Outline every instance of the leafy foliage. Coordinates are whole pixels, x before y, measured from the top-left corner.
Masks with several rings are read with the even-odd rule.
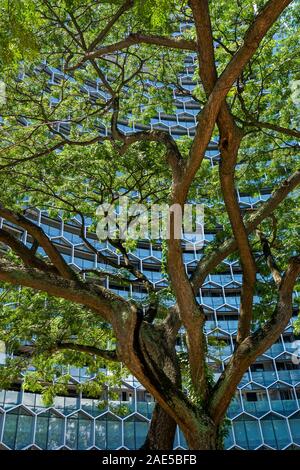
[[[180,37],[191,39],[196,38],[190,10],[186,1],[147,0],[135,2],[99,40],[98,35],[122,5],[122,1],[93,2],[86,0],[41,1],[1,0],[0,47],[1,76],[6,85],[7,99],[1,110],[0,168],[1,204],[22,213],[25,207],[39,207],[51,217],[61,217],[66,223],[73,221],[75,216],[83,223],[89,221],[90,233],[97,226],[96,209],[103,202],[115,202],[117,195],[126,194],[132,201],[147,204],[168,202],[171,190],[171,173],[166,158],[166,148],[163,141],[140,141],[126,147],[117,139],[112,139],[112,122],[115,117],[128,135],[151,124],[158,112],[167,120],[174,111],[174,96],[193,98],[201,105],[205,99],[203,87],[198,81],[197,66],[193,79],[196,87],[192,90],[180,84],[178,77],[183,68],[185,56],[181,51],[140,43],[110,54],[102,55],[75,68],[92,43],[95,50],[121,41],[131,33],[171,36],[178,31],[181,22],[189,24]],[[299,167],[299,143],[291,136],[272,128],[260,127],[261,122],[292,129],[299,126],[299,110],[292,96],[291,81],[299,79],[299,23],[300,10],[295,2],[268,33],[256,53],[230,91],[227,102],[245,135],[241,145],[236,177],[239,193],[256,199],[266,189],[272,189]],[[114,342],[111,329],[99,317],[77,305],[25,289],[6,292],[0,317],[1,338],[13,354],[24,344],[34,345],[35,354],[10,359],[0,370],[0,384],[5,387],[23,373],[25,388],[41,392],[48,403],[55,394],[66,392],[71,376],[64,371],[66,366],[86,367],[95,379],[80,385],[85,392],[100,396],[105,385],[115,386],[127,372],[119,365],[108,363],[113,375],[103,373],[104,360],[82,352],[55,350],[57,345],[75,338],[77,343],[102,348]],[[210,2],[217,68],[220,75],[232,56],[241,46],[245,32],[264,2],[222,2]],[[190,189],[189,200],[206,205],[206,227],[215,235],[199,255],[209,255],[232,233],[221,195],[217,159],[203,161]],[[267,219],[261,227],[271,241],[274,235],[272,251],[282,271],[286,268],[289,257],[299,252],[299,192],[295,192],[275,212],[273,221]],[[256,292],[258,299],[254,320],[261,323],[271,317],[276,300],[275,291],[261,249],[257,235],[253,233],[251,240],[260,274]],[[146,292],[143,304],[159,304],[159,321],[167,315],[167,306],[174,300],[171,287],[166,287],[158,293]],[[188,159],[193,138],[183,137],[176,142],[184,160]],[[119,286],[133,279],[123,267],[111,271],[120,278]],[[163,245],[162,272],[167,279],[166,249]],[[130,239],[123,248],[134,253],[136,246]],[[187,373],[186,386],[191,387]],[[238,255],[233,255],[230,260],[238,260]],[[53,69],[58,78],[53,81]],[[120,245],[116,252],[121,256]]]

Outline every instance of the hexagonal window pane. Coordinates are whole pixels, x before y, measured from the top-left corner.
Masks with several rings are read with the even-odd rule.
[[[93,416],[98,416],[102,413],[106,411],[107,411],[107,403],[106,398],[105,396],[103,400],[99,399],[90,398],[86,397],[82,397],[81,400],[81,408],[87,413],[88,413]]]
[[[227,414],[230,418],[233,417],[242,412],[242,408],[241,401],[239,395],[236,395],[231,402],[227,412]]]
[[[6,414],[3,436],[3,442],[9,447],[16,450],[21,449],[31,444],[32,440],[34,421],[34,417],[22,408],[18,408],[11,411]]]
[[[52,450],[56,449],[61,446],[64,442],[64,418],[60,417],[56,414],[50,411],[37,416],[36,432],[35,437],[35,443],[43,449],[47,449]]]
[[[261,420],[261,425],[264,439],[265,443],[277,449],[281,449],[286,446],[290,443],[290,437],[287,425],[286,420],[279,417],[275,415],[270,415]]]
[[[298,412],[296,415],[292,416],[289,420],[290,427],[292,435],[293,441],[295,443],[300,445],[300,415]]]
[[[261,416],[265,414],[270,411],[270,408],[267,396],[266,390],[262,388],[255,384],[251,383],[243,389],[242,393],[243,395],[243,402],[245,411],[250,414],[256,416]]]
[[[232,425],[230,424],[229,428],[224,440],[224,448],[227,449],[231,447],[234,443],[233,432]]]
[[[7,409],[12,407],[20,403],[20,392],[15,390],[7,390],[6,392],[5,390],[4,408]]]
[[[295,400],[295,395],[292,387],[289,387],[285,384],[277,383],[268,390],[271,401],[272,410],[284,416],[287,416],[298,410],[298,403],[296,399]]]
[[[116,449],[122,445],[122,422],[115,416],[109,413],[95,420],[95,445],[102,449]]]
[[[132,416],[125,421],[124,422],[124,445],[130,449],[139,449],[143,444],[147,435],[149,422],[136,415]]]
[[[254,449],[263,443],[262,442],[258,421],[246,415],[244,415],[239,418],[233,422],[234,432],[237,444],[245,449]]]
[[[84,414],[79,412],[67,418],[66,435],[66,445],[73,450],[84,450],[92,446],[93,442],[93,421],[88,417]]]
[[[79,403],[78,396],[56,396],[54,400],[54,407],[62,413],[66,415],[70,414],[75,411],[79,408]]]

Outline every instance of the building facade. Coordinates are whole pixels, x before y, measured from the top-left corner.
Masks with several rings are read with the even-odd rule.
[[[129,377],[118,392],[119,399],[108,403],[106,407],[99,407],[98,400],[70,392],[68,396],[57,396],[52,407],[44,407],[40,395],[22,391],[20,384],[0,392],[0,449],[7,449],[136,449],[141,446],[146,435],[154,404],[152,397],[133,377]],[[227,449],[300,449],[300,368],[294,359],[295,347],[292,324],[293,319],[278,341],[258,359],[245,374],[239,386],[234,400],[227,411],[230,424],[225,444]],[[232,353],[236,334],[242,277],[241,270],[237,262],[225,261],[224,272],[209,275],[199,292],[198,298],[204,308],[207,317],[206,334],[222,339],[222,347],[209,346],[212,357],[217,358],[216,374],[220,373],[226,361]],[[59,219],[50,219],[46,213],[36,210],[27,215],[41,226],[58,247],[70,265],[76,269],[96,269],[100,267],[96,255],[84,248],[80,236],[80,226],[76,219],[69,223]],[[159,112],[151,121],[150,127],[167,130],[176,138],[194,135],[199,106],[192,98],[174,90],[175,114],[169,115]],[[141,241],[139,247],[131,254],[136,264],[158,289],[165,286],[165,281],[161,273],[162,252],[160,246]],[[195,85],[192,79],[196,57],[192,54],[186,57],[183,73],[179,77],[181,87],[191,91]],[[120,256],[109,243],[101,244],[93,233],[87,232],[88,240],[119,264]],[[192,272],[201,254],[201,249],[195,244],[194,248],[184,253],[187,272]],[[141,297],[144,293],[134,286],[116,288],[107,277],[104,284],[124,296]],[[269,197],[266,191],[255,199],[243,194],[239,195],[240,204],[244,209],[252,208]],[[74,384],[93,379],[84,369],[70,369]],[[206,155],[213,166],[218,163],[218,144],[211,143]],[[97,83],[88,82],[85,90],[91,100],[102,94]],[[44,68],[49,75],[49,83],[59,83],[61,71]],[[129,133],[143,128],[139,124],[129,125],[125,122],[120,122],[121,131]],[[181,432],[177,429],[174,448],[185,448],[186,444]],[[205,233],[205,242],[211,241],[215,233]],[[19,233],[24,241],[30,243],[26,233]],[[0,220],[0,226],[7,226],[6,220]]]

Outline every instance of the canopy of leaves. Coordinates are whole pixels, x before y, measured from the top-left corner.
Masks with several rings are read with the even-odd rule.
[[[190,73],[196,87],[192,91],[181,84],[178,77],[184,70],[185,53],[171,48],[139,43],[86,62],[79,68],[74,68],[86,53],[122,40],[132,33],[170,36],[175,37],[184,23],[179,37],[195,40],[195,32],[187,2],[158,0],[129,2],[120,1],[56,0],[0,0],[0,53],[1,77],[6,86],[6,103],[1,106],[0,165],[1,204],[21,212],[26,207],[38,207],[53,217],[61,216],[66,222],[79,215],[81,221],[90,220],[90,231],[96,227],[96,208],[103,202],[114,202],[119,194],[125,194],[134,201],[149,204],[169,201],[171,179],[164,143],[143,141],[123,149],[122,143],[111,139],[111,123],[114,116],[129,134],[150,124],[159,111],[166,118],[174,112],[174,94],[193,99],[201,106],[206,94],[198,82],[197,65]],[[240,193],[256,199],[264,190],[272,191],[285,178],[299,167],[299,141],[279,128],[299,129],[299,102],[294,99],[292,83],[300,79],[299,21],[300,17],[299,1],[293,3],[266,36],[258,50],[229,93],[228,103],[238,123],[245,133],[239,156],[237,182]],[[5,341],[9,350],[16,351],[24,343],[35,343],[35,356],[13,360],[1,369],[0,384],[5,385],[16,378],[21,371],[26,374],[25,386],[41,391],[52,385],[52,394],[67,384],[69,378],[61,372],[61,367],[70,364],[87,367],[91,374],[96,374],[100,384],[107,380],[118,380],[124,372],[114,364],[115,379],[102,374],[103,360],[80,352],[52,351],[56,343],[76,338],[78,343],[105,348],[112,339],[110,329],[92,314],[75,305],[24,289],[9,291],[4,299],[0,318],[1,332],[0,339]],[[246,30],[264,1],[210,2],[218,74],[222,72],[227,62],[241,45]],[[194,202],[206,204],[206,228],[215,232],[215,239],[202,250],[208,254],[231,233],[220,192],[217,164],[206,160],[200,169],[188,195]],[[288,258],[299,251],[299,192],[294,193],[277,210],[273,219],[264,223],[263,230],[272,241],[272,249],[280,267],[284,269]],[[258,239],[254,234],[252,240],[261,274],[257,289],[260,300],[257,310],[257,319],[264,319],[271,314],[274,304],[274,287],[263,259]],[[184,159],[188,156],[192,138],[184,137],[177,142]],[[125,3],[129,6],[106,33],[100,34]],[[30,363],[34,369],[25,373]],[[117,99],[119,104],[118,111],[114,106]],[[53,80],[53,70],[58,78]]]

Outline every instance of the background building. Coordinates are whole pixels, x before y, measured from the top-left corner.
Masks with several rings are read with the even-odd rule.
[[[105,409],[98,406],[98,400],[78,395],[71,389],[76,383],[94,379],[83,369],[71,369],[72,379],[69,396],[57,396],[52,407],[45,408],[39,395],[22,391],[19,383],[10,389],[0,391],[0,449],[102,449],[139,448],[144,441],[154,404],[151,396],[133,377],[129,377],[118,392],[119,400],[111,401]],[[294,336],[291,322],[277,342],[256,361],[244,376],[238,388],[235,399],[228,410],[228,417],[231,423],[226,443],[227,449],[258,449],[262,448],[283,449],[300,449],[300,366],[293,362]],[[225,261],[223,272],[209,275],[200,291],[198,297],[207,314],[206,335],[222,338],[223,347],[209,346],[216,374],[220,373],[226,360],[232,353],[236,334],[242,276],[238,262]],[[50,219],[46,213],[37,210],[27,214],[40,225],[59,248],[70,265],[79,270],[99,267],[97,256],[84,247],[79,232],[79,222],[66,223],[59,219]],[[158,112],[151,122],[151,127],[167,130],[175,137],[194,135],[199,106],[192,98],[174,90],[175,114],[169,115]],[[160,270],[162,255],[160,246],[141,242],[137,250],[131,254],[137,265],[148,277],[158,289],[166,285]],[[193,78],[195,55],[186,56],[184,71],[179,78],[182,89],[191,90],[194,86]],[[245,209],[252,208],[261,201],[267,199],[269,192],[268,188],[257,197],[252,198],[244,194],[239,194],[240,205]],[[191,273],[202,252],[196,245],[184,254],[186,269]],[[142,297],[144,292],[139,287],[117,288],[105,277],[106,286],[125,296]],[[120,262],[120,257],[109,243],[100,245],[95,235],[87,232],[91,243],[97,244],[106,255]],[[207,157],[213,166],[218,163],[218,145],[212,142],[207,152]],[[102,93],[97,83],[87,82],[85,89],[91,100]],[[49,83],[59,83],[61,72],[44,67],[49,76]],[[144,127],[136,123],[132,126],[120,121],[121,131],[129,133]],[[184,448],[186,442],[178,429],[173,447]],[[205,241],[210,242],[215,233],[205,233]],[[21,232],[20,237],[30,245],[26,232]],[[0,220],[0,225],[9,226],[5,220]],[[181,347],[180,336],[177,347]],[[100,132],[109,132],[106,128]]]

